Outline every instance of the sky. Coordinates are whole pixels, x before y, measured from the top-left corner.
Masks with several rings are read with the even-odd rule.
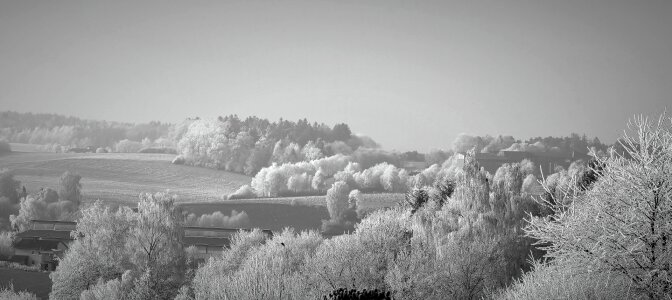
[[[303,118],[332,125],[341,122],[349,124],[353,132],[370,136],[387,149],[425,151],[437,148],[450,148],[453,139],[460,133],[479,135],[512,135],[521,139],[537,136],[567,136],[574,131],[612,143],[622,132],[628,119],[636,114],[656,115],[666,109],[672,110],[672,0],[460,1],[338,0],[282,1],[278,0],[204,1],[60,1],[0,0],[0,110],[41,113],[56,113],[92,119],[132,122],[162,121],[175,123],[189,117],[213,118],[222,115],[257,116],[274,120]]]

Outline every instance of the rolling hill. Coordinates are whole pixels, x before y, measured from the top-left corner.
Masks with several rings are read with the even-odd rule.
[[[250,182],[250,177],[239,174],[216,170],[171,164],[174,155],[162,154],[107,153],[95,154],[20,152],[15,152],[0,156],[0,168],[6,168],[14,171],[15,178],[25,185],[30,193],[42,187],[48,187],[57,189],[60,175],[66,171],[72,171],[81,175],[82,192],[86,201],[100,200],[123,203],[134,202],[141,192],[156,192],[169,190],[179,196],[178,202],[195,202],[220,200],[223,196],[233,192],[239,187]]]

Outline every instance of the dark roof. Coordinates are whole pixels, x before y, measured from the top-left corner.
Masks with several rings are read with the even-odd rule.
[[[27,239],[22,239],[14,245],[14,248],[18,249],[41,250],[48,250],[57,249],[59,244],[63,242],[56,240],[49,240]]]
[[[62,224],[77,225],[77,222],[71,221],[66,221],[50,220],[36,219],[32,219],[31,222],[36,223],[45,223],[58,224]]]
[[[228,247],[230,244],[230,238],[206,237],[183,237],[183,243],[185,247],[198,245],[205,246]]]
[[[251,231],[254,229],[244,228],[232,228],[210,227],[185,226],[183,228],[186,236],[214,236],[225,237],[232,236],[240,230],[247,231]],[[273,237],[273,232],[268,229],[262,229],[261,231],[269,237]]]
[[[73,240],[70,236],[70,231],[45,230],[26,230],[28,231],[21,232],[16,235],[17,238],[25,239],[28,238],[49,239],[64,240]]]
[[[189,226],[185,226],[183,227],[186,231],[187,229],[200,230],[223,231],[234,232],[236,232],[240,230],[247,231],[251,231],[254,229],[250,228],[234,228],[214,227],[209,227]],[[263,233],[264,232],[271,232],[271,230],[267,229],[261,229]]]

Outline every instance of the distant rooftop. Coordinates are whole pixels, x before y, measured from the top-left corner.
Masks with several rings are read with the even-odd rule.
[[[185,246],[201,246],[222,247],[228,247],[230,244],[230,238],[212,237],[203,237],[199,236],[197,237],[184,237],[183,242]]]
[[[38,230],[33,229],[18,233],[16,236],[17,238],[26,239],[45,239],[50,240],[48,239],[61,240],[73,240],[70,236],[71,231],[67,230]]]

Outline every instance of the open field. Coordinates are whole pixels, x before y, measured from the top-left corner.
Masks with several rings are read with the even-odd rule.
[[[15,152],[44,152],[39,148],[43,145],[30,144],[18,143],[10,143],[12,151]]]
[[[295,197],[262,198],[228,200],[218,201],[221,203],[268,203],[292,205],[315,206],[322,206],[326,207],[326,203],[325,196],[299,196]],[[371,210],[393,206],[395,204],[404,199],[405,195],[400,193],[377,193],[375,194],[362,194],[362,200],[361,207],[367,210]]]
[[[255,227],[279,231],[286,227],[292,227],[298,231],[312,229],[320,229],[322,220],[329,218],[326,203],[325,196],[307,196],[302,197],[264,198],[232,200],[225,200],[203,203],[184,203],[180,204],[185,211],[199,215],[220,211],[226,215],[230,215],[232,210],[245,211],[250,219],[250,227]],[[362,208],[366,211],[371,211],[382,208],[390,207],[403,200],[404,194],[363,194]]]
[[[59,176],[66,170],[74,171],[82,176],[82,192],[86,202],[90,203],[99,199],[107,203],[134,205],[140,192],[155,192],[168,190],[178,196],[178,201],[186,212],[201,215],[219,211],[229,216],[232,210],[245,211],[250,219],[250,226],[274,230],[280,230],[285,227],[292,227],[297,230],[320,229],[322,219],[328,219],[325,196],[316,196],[222,200],[222,196],[233,192],[241,186],[250,182],[250,177],[228,172],[188,166],[174,165],[170,163],[174,155],[162,154],[113,153],[97,154],[22,152],[15,152],[10,154],[0,155],[0,168],[6,168],[14,171],[15,176],[31,193],[42,187],[58,188]],[[368,211],[391,206],[403,199],[403,194],[364,194],[361,207]],[[30,147],[24,145],[25,150],[30,150]]]
[[[245,211],[249,218],[249,228],[256,228],[269,229],[275,231],[280,231],[286,227],[291,227],[298,231],[314,229],[319,231],[323,219],[328,219],[329,217],[326,207],[318,206],[293,205],[282,203],[258,203],[253,200],[247,203],[237,202],[233,203],[226,201],[207,203],[197,203],[181,204],[184,211],[198,215],[206,214],[210,214],[216,211],[220,211],[226,215],[231,215],[231,211],[235,210],[239,212]]]
[[[0,268],[0,288],[4,288],[9,287],[12,283],[15,291],[27,291],[36,295],[40,299],[47,299],[50,292],[52,283],[48,273],[27,271],[3,268]]]
[[[6,168],[14,171],[15,178],[25,185],[29,192],[33,192],[41,187],[48,187],[57,189],[60,175],[67,170],[76,172],[82,176],[82,191],[86,201],[100,200],[118,203],[134,203],[141,192],[156,192],[169,190],[179,196],[179,201],[199,202],[219,200],[222,196],[233,192],[242,185],[250,183],[251,177],[218,170],[170,164],[175,155],[163,154],[138,154],[114,153],[98,154],[15,152],[0,156],[0,168]]]

